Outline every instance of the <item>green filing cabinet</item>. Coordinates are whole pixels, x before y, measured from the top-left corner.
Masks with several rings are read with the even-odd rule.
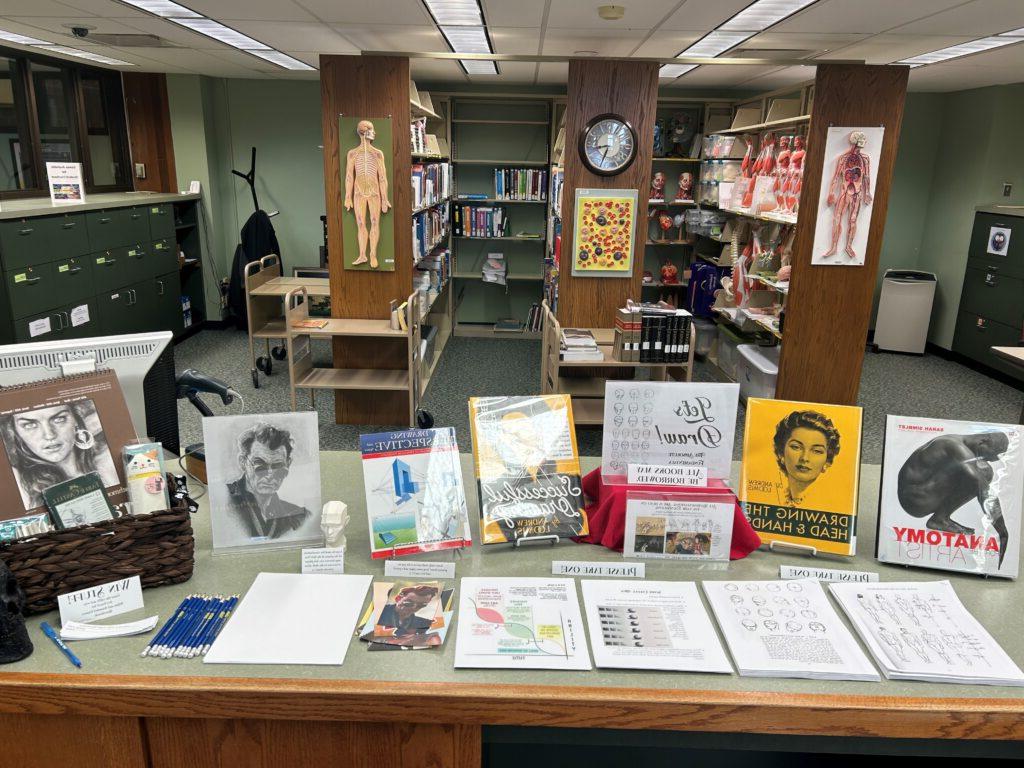
[[[44,218],[30,218],[0,221],[0,254],[5,272],[30,266],[42,262],[49,261],[50,245],[49,234],[54,224],[52,216]]]
[[[65,324],[61,331],[65,338],[84,338],[104,335],[100,329],[96,309],[96,302],[94,296],[87,299],[75,301],[60,308],[60,315]]]
[[[111,249],[121,246],[138,239],[131,236],[131,228],[129,224],[129,208],[112,208],[86,213],[86,218],[89,244],[92,251],[98,251]]]
[[[47,245],[49,253],[53,260],[71,257],[82,256],[89,252],[90,248],[86,222],[86,215],[81,213],[67,213],[59,216],[48,217],[49,228]],[[37,219],[37,221],[47,221],[47,219]]]
[[[115,289],[128,282],[127,274],[129,258],[127,254],[129,249],[125,247],[117,247],[90,254],[91,264],[96,291],[101,294]]]
[[[44,263],[5,272],[5,282],[12,318],[18,319],[50,309],[58,303],[54,296],[55,284],[53,264]]]
[[[154,264],[150,249],[149,242],[137,242],[125,249],[125,261],[121,284],[138,282],[155,274],[152,269]]]
[[[175,239],[172,237],[152,241],[150,246],[154,260],[154,274],[164,274],[168,272],[178,270],[178,258],[175,243]]]
[[[154,297],[153,303],[154,311],[151,324],[151,328],[170,329],[176,332],[182,328],[182,314],[180,292],[176,286],[180,285],[178,271],[176,270],[160,275],[153,279]]]
[[[175,221],[173,204],[168,203],[148,207],[150,237],[155,240],[167,238],[173,240],[175,232]]]
[[[144,206],[136,206],[127,209],[127,238],[126,242],[132,243],[136,242],[149,241],[151,237],[148,207]]]
[[[93,262],[88,256],[78,256],[59,260],[53,263],[54,281],[54,293],[55,301],[60,304],[70,304],[92,298],[96,293],[93,277]]]

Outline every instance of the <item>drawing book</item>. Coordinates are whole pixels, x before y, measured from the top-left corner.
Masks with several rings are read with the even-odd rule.
[[[467,546],[472,543],[457,443],[454,428],[422,429],[360,435],[360,442],[372,557],[379,558]]]
[[[856,517],[858,498],[862,421],[862,409],[858,407],[750,398],[747,407],[739,497],[746,515],[764,543],[779,542],[815,549],[819,553],[852,556],[856,550]]]
[[[570,398],[566,395],[544,395],[540,396],[470,398],[469,404],[475,475],[477,479],[481,512],[481,538],[484,545],[511,542],[527,537],[550,536],[568,537],[587,535],[588,527],[583,502],[578,454]]]
[[[1019,570],[1022,493],[1024,470],[1024,426],[920,418],[889,415],[886,422],[876,555],[881,562],[1016,579]]]

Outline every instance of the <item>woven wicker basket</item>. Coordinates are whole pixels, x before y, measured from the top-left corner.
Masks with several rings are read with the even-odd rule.
[[[0,545],[0,557],[14,574],[27,597],[27,613],[45,612],[57,607],[57,595],[119,579],[139,575],[144,588],[187,581],[192,576],[194,564],[194,538],[188,506],[183,503],[171,509],[136,517],[127,517],[39,535],[29,539],[11,541]]]

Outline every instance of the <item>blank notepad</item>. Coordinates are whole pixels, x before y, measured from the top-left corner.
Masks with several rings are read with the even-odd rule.
[[[204,663],[338,665],[343,663],[372,576],[367,575],[336,575],[260,573],[205,657]]]

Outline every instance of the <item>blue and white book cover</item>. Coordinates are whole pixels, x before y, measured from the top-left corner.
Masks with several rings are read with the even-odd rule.
[[[360,442],[372,558],[382,558],[472,545],[457,441],[453,427],[422,430],[408,430],[360,435]]]

